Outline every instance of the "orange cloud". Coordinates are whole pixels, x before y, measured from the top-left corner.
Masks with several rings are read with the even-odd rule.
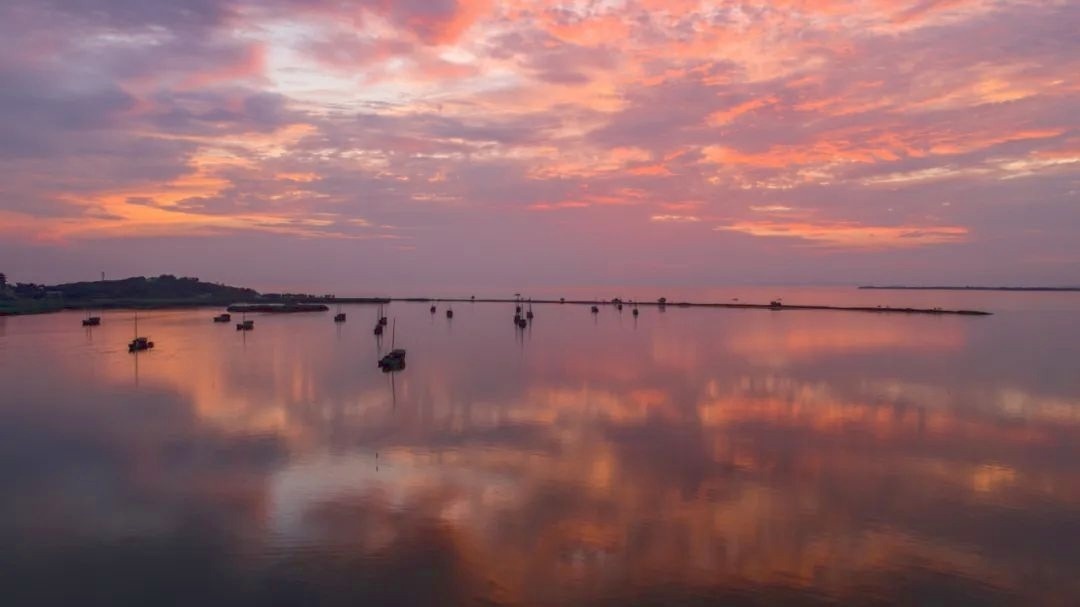
[[[728,225],[718,226],[713,230],[737,232],[762,237],[779,237],[799,239],[836,247],[873,249],[882,248],[902,248],[963,241],[968,234],[967,228],[951,226],[881,226],[863,225],[852,222],[817,223],[803,222],[757,221],[739,221]]]

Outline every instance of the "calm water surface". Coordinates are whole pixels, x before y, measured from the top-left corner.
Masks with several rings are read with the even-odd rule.
[[[4,605],[303,605],[956,604],[1079,604],[1080,579],[1080,294],[934,293],[743,289],[743,301],[912,304],[989,308],[999,313],[986,319],[819,312],[643,308],[638,319],[605,306],[595,318],[584,306],[538,306],[532,327],[516,332],[511,305],[457,304],[453,321],[421,304],[393,303],[398,345],[409,349],[407,370],[387,376],[374,363],[390,344],[373,338],[374,309],[347,305],[348,324],[334,325],[331,315],[259,316],[250,335],[209,322],[214,310],[141,312],[139,329],[158,343],[150,353],[128,354],[132,313],[106,312],[101,327],[85,330],[77,313],[0,319],[0,593]],[[734,290],[716,290],[694,299],[736,298]]]

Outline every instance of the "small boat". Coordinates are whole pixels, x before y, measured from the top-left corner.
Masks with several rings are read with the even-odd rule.
[[[82,326],[99,326],[101,323],[101,318],[96,316],[88,316],[87,318],[82,320]]]
[[[406,351],[403,349],[394,349],[379,360],[378,365],[383,371],[394,371],[403,369],[405,366],[405,361]]]
[[[515,322],[518,327],[523,329],[527,327],[528,323],[526,319],[519,316],[515,318]]]
[[[374,335],[379,336],[383,335],[383,324],[380,322],[375,325],[374,330]]]
[[[213,318],[213,322],[218,323],[227,323],[231,321],[231,314],[223,313],[218,315]]]
[[[636,308],[635,307],[632,311],[633,316],[636,317],[639,315],[639,310]]]
[[[249,331],[253,330],[254,326],[254,320],[244,320],[241,322],[236,324],[236,330],[241,331]]]
[[[621,312],[623,309],[623,305],[624,304],[620,303],[618,304],[617,305],[617,310]]]
[[[446,313],[446,318],[448,319],[452,319],[454,314],[452,309],[447,308]]]
[[[531,302],[526,313],[526,319],[530,321],[534,318],[534,314],[533,312]]]
[[[770,307],[773,308],[779,308],[783,306],[782,301],[778,299],[779,300],[772,300],[770,303]]]
[[[430,312],[431,314],[435,314],[436,312],[436,307],[437,306],[434,305],[430,306]]]
[[[599,310],[599,308],[595,305],[591,307],[591,312],[594,314],[598,314]]]
[[[150,341],[147,337],[142,337],[138,336],[138,318],[136,313],[134,317],[134,337],[128,345],[129,351],[131,353],[148,350],[154,348],[154,342]]]
[[[378,362],[379,367],[383,372],[399,371],[405,368],[405,361],[406,351],[403,349],[397,349],[393,347],[396,340],[396,320],[392,332],[391,351],[382,357]]]
[[[385,327],[388,323],[388,318],[384,316],[380,318],[379,323],[381,325]]]
[[[128,344],[129,352],[135,352],[148,350],[154,348],[154,343],[145,337],[136,337]]]
[[[340,313],[340,312],[336,314],[334,318],[334,322],[340,323],[346,321],[346,314],[344,313]]]

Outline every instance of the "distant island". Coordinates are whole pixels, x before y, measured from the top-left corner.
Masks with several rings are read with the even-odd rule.
[[[873,290],[919,290],[964,291],[1010,291],[1033,292],[1080,292],[1080,287],[1010,287],[1000,286],[996,287],[986,286],[914,286],[894,285],[892,286],[859,286],[858,289]]]
[[[222,307],[240,304],[260,305],[324,303],[329,301],[352,302],[382,302],[387,300],[371,298],[339,300],[332,295],[316,295],[300,293],[260,293],[253,289],[206,282],[190,277],[178,277],[166,274],[155,277],[132,277],[123,279],[68,283],[53,285],[26,283],[9,284],[5,275],[0,273],[0,315],[12,315],[54,312],[66,309],[161,308],[190,307]]]

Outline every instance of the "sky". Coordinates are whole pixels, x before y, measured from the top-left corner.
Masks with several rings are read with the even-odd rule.
[[[1080,285],[1080,3],[1063,0],[795,0],[708,2],[692,0],[584,0],[560,2],[468,0],[8,0],[0,4],[0,268],[11,280],[49,282],[170,273],[259,288],[354,294],[429,289],[435,294],[476,287],[524,288],[547,285],[906,284]]]

